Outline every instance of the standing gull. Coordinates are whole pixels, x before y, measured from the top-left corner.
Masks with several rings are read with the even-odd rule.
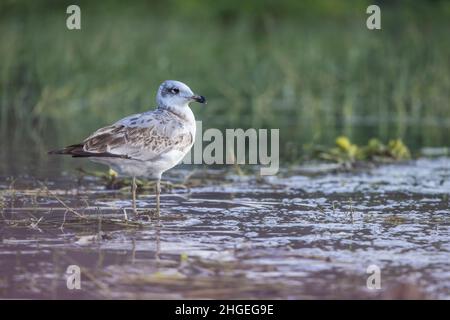
[[[73,157],[88,158],[95,162],[106,164],[122,175],[132,177],[132,189],[133,209],[136,213],[136,177],[144,177],[156,179],[156,207],[158,216],[160,211],[160,180],[163,173],[178,164],[189,151],[194,143],[196,124],[194,115],[188,104],[192,102],[206,103],[206,99],[202,96],[194,94],[187,85],[179,81],[167,80],[160,85],[156,98],[157,106],[155,110],[129,116],[120,120],[112,125],[99,129],[87,138],[83,142],[66,147],[60,150],[50,151],[49,154],[67,154]]]

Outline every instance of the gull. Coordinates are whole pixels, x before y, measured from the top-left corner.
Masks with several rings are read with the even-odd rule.
[[[160,213],[160,181],[163,173],[177,165],[189,151],[194,143],[196,128],[195,116],[189,106],[190,102],[197,102],[205,104],[206,100],[204,96],[194,94],[186,84],[173,80],[166,80],[160,86],[156,96],[157,108],[153,110],[128,116],[111,125],[99,129],[81,142],[58,150],[49,151],[49,154],[71,155],[76,158],[88,158],[95,162],[107,165],[120,175],[131,177],[132,181],[131,189],[132,195],[133,211],[136,212],[136,177],[144,177],[156,180],[156,209],[158,217]]]

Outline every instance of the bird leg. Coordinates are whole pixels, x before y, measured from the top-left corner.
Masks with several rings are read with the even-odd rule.
[[[137,213],[136,208],[136,190],[137,188],[136,179],[134,176],[132,179],[131,191],[132,193],[132,201],[133,211],[135,215]]]
[[[159,218],[160,214],[160,191],[161,193],[160,184],[160,179],[157,179],[156,186],[156,205],[157,215]]]

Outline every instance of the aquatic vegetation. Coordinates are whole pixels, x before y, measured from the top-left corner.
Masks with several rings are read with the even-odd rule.
[[[387,149],[387,155],[392,157],[393,159],[398,160],[402,160],[409,159],[411,158],[411,154],[407,146],[400,139],[397,139],[389,141]]]
[[[405,223],[406,219],[404,217],[396,215],[390,215],[386,217],[385,216],[384,222],[390,224],[395,225],[399,225]]]
[[[10,227],[24,227],[32,229],[41,230],[41,228],[58,228],[63,231],[65,228],[74,229],[103,225],[106,229],[123,228],[130,228],[132,229],[144,227],[145,223],[139,216],[135,217],[129,217],[124,209],[113,207],[108,207],[92,206],[86,201],[83,207],[77,208],[71,206],[61,199],[60,194],[65,194],[65,191],[49,190],[47,186],[38,181],[40,188],[22,190],[18,190],[11,188],[7,190],[3,190],[1,196],[5,199],[9,198],[10,206],[3,205],[1,212],[3,217],[0,220],[0,224],[4,224]],[[58,203],[59,207],[49,207],[35,202],[37,198],[52,199]],[[19,207],[15,207],[16,198],[26,202],[31,200],[32,206],[28,207],[23,205]],[[101,213],[111,211],[118,211],[121,213],[109,214],[105,215]]]
[[[103,185],[108,189],[119,189],[128,192],[132,182],[131,178],[125,177],[119,177],[115,171],[110,169],[106,171],[89,171],[82,168],[78,168],[79,178],[81,179],[85,176],[87,176],[99,178]],[[140,179],[136,179],[137,188],[137,192],[147,192],[151,191],[154,192],[156,187],[156,182],[152,180]],[[169,181],[163,180],[161,183],[161,187],[163,191],[170,191],[174,189],[185,189],[189,188],[184,184],[178,183],[173,183]]]
[[[408,148],[401,139],[397,139],[389,140],[388,144],[384,144],[379,140],[374,138],[369,140],[368,145],[359,146],[351,142],[348,137],[341,136],[336,139],[336,146],[328,149],[319,148],[315,150],[317,158],[324,160],[347,164],[350,165],[358,161],[383,162],[388,162],[406,160],[411,159],[411,153]]]

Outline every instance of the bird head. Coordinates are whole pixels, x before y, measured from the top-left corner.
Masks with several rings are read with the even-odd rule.
[[[186,107],[192,102],[206,103],[206,100],[204,96],[194,94],[192,90],[185,84],[181,82],[173,80],[166,80],[159,87],[156,99],[158,107],[172,107],[170,108]]]

